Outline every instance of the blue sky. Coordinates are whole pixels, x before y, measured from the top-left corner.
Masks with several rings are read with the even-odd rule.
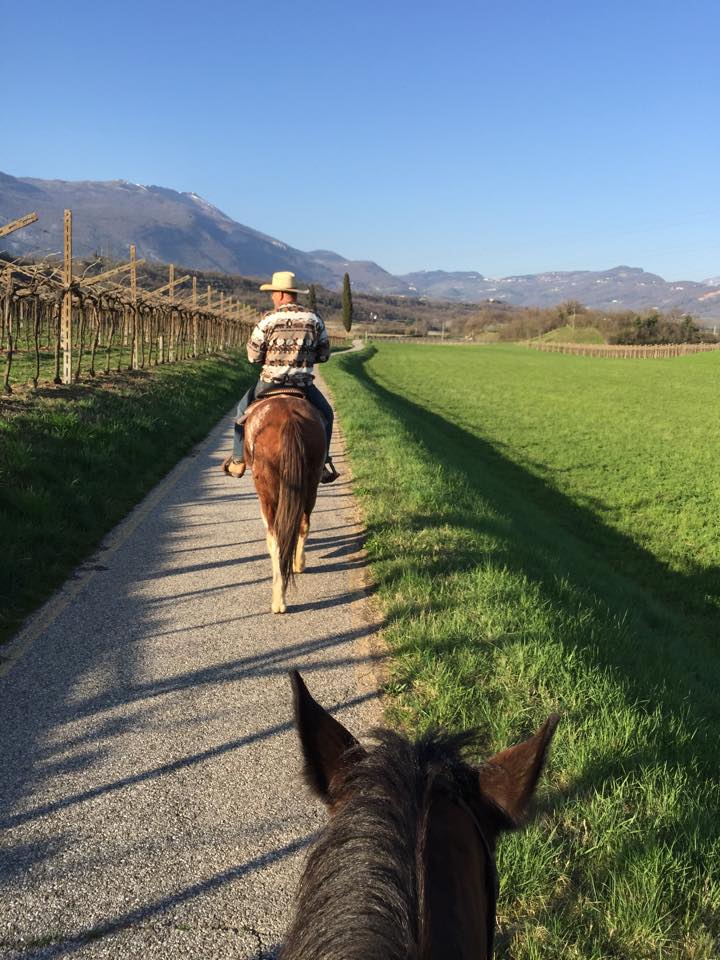
[[[4,69],[0,116],[0,170],[14,175],[68,179],[123,179],[199,193],[236,219],[303,249],[330,248],[352,259],[373,259],[393,272],[438,268],[476,270],[490,277],[555,269],[601,269],[621,264],[643,267],[673,280],[720,276],[720,4],[709,2],[477,2],[364,2],[253,3],[206,0],[202,3],[43,3],[0,5]]]

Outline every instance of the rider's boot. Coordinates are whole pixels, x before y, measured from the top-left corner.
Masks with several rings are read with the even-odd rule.
[[[334,465],[331,457],[328,456],[320,479],[320,483],[327,484],[334,482],[340,476]]]
[[[230,456],[223,462],[222,467],[223,472],[235,478],[239,478],[242,477],[246,469],[246,465],[244,461]]]

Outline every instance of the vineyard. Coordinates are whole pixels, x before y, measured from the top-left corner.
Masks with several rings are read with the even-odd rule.
[[[546,352],[618,359],[660,359],[720,350],[720,344],[712,343],[648,344],[644,345],[577,343],[567,343],[545,340],[533,340],[523,342],[529,348]]]
[[[175,277],[175,267],[170,264],[168,283],[156,290],[145,290],[138,286],[138,270],[146,261],[136,258],[135,246],[131,246],[129,262],[99,273],[95,262],[87,265],[79,277],[74,271],[72,248],[72,213],[68,209],[65,213],[65,242],[62,262],[7,263],[3,271],[0,335],[5,361],[3,385],[6,395],[12,392],[12,383],[30,382],[36,388],[41,379],[67,384],[113,371],[141,369],[236,348],[245,342],[258,315],[253,308],[213,291],[211,285],[199,293],[196,276]],[[34,221],[34,213],[0,229],[0,237]]]
[[[118,264],[72,257],[72,211],[64,214],[65,240],[62,256],[7,262],[0,260],[0,470],[0,537],[8,547],[0,563],[0,644],[17,629],[24,616],[48,596],[118,520],[234,405],[253,379],[253,369],[241,351],[260,315],[256,309],[216,286],[223,278],[182,275],[170,263],[165,283],[162,264],[145,264],[131,245],[129,262]],[[0,238],[35,221],[35,213],[0,228]],[[346,346],[346,338],[330,336],[331,347]],[[255,282],[243,281],[238,287],[249,289]]]

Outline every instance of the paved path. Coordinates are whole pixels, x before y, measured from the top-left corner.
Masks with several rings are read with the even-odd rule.
[[[227,418],[106,541],[105,546],[31,625],[22,642],[0,653],[18,658],[0,667],[0,898],[0,957],[4,958],[250,958],[272,953],[282,938],[307,843],[325,815],[300,782],[298,749],[292,725],[287,668],[298,665],[318,698],[357,731],[376,720],[377,704],[364,660],[363,642],[372,632],[358,570],[363,568],[348,482],[322,488],[308,545],[308,570],[300,579],[287,616],[270,615],[270,565],[252,481],[224,478],[218,469],[231,444]]]

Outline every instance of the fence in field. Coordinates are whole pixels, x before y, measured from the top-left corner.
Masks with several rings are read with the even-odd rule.
[[[204,355],[239,346],[246,341],[258,316],[256,310],[208,287],[200,294],[195,276],[176,277],[173,264],[169,268],[169,282],[153,291],[138,288],[138,269],[143,263],[131,245],[129,262],[99,274],[77,276],[73,271],[72,234],[72,212],[66,209],[64,224],[64,248],[62,265],[10,263],[0,267],[0,344],[5,353],[4,392],[11,393],[13,375],[37,386],[43,371],[54,383],[70,383],[114,369],[140,369]],[[0,228],[0,238],[37,220],[36,214],[30,214]],[[190,281],[190,290],[179,290]],[[123,275],[130,285],[121,283]]]
[[[653,359],[667,358],[690,354],[713,351],[720,349],[720,343],[642,345],[580,344],[540,341],[524,341],[523,344],[529,348],[546,352],[610,358]]]
[[[427,336],[396,334],[375,333],[366,331],[362,332],[358,331],[358,337],[363,337],[366,341],[369,340],[380,342],[409,342],[422,344],[445,345],[455,345],[470,344],[474,341],[463,338],[437,335]]]

